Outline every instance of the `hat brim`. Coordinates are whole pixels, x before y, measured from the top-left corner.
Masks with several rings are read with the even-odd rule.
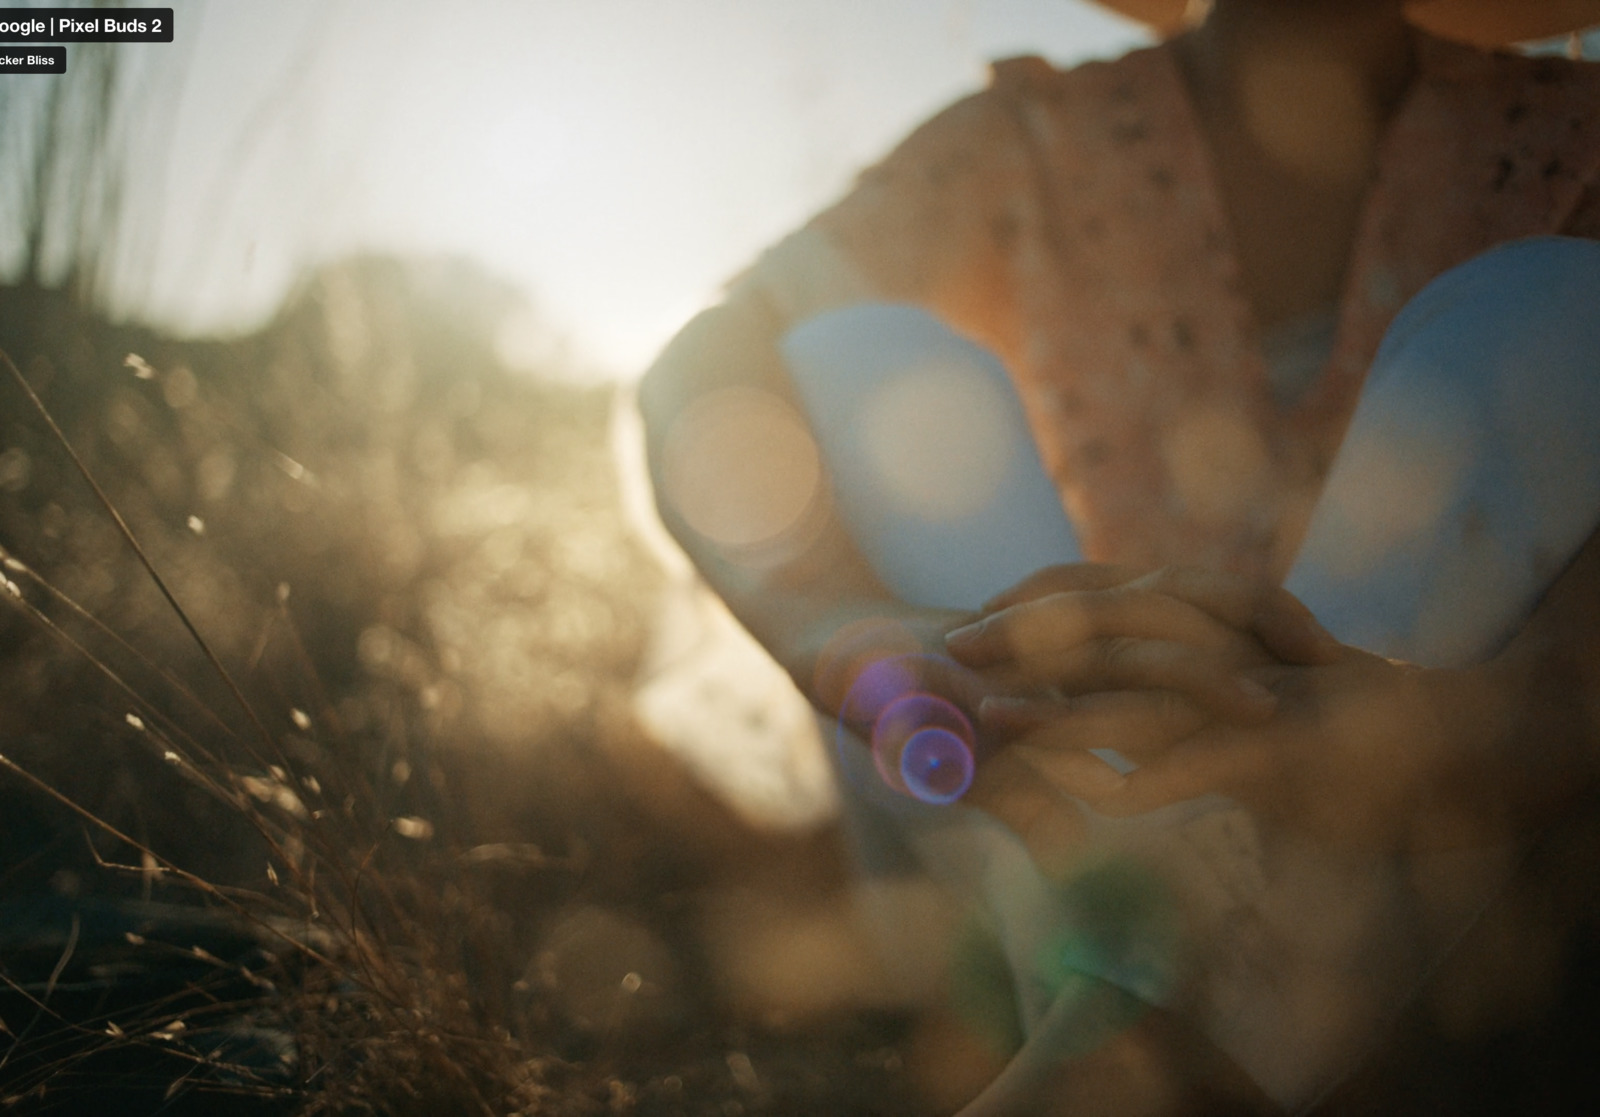
[[[1600,0],[1411,0],[1406,9],[1408,18],[1417,26],[1438,36],[1482,47],[1492,47],[1553,37],[1600,25]]]
[[[1407,15],[1416,26],[1439,37],[1482,47],[1492,47],[1552,37],[1600,25],[1600,0],[1411,0],[1406,6]],[[1169,33],[1181,29],[1192,6],[1189,0],[1098,0],[1101,5],[1147,25],[1159,33]]]

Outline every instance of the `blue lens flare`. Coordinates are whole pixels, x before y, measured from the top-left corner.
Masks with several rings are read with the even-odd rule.
[[[971,747],[956,734],[942,728],[930,727],[918,731],[907,741],[901,753],[900,772],[903,782],[914,797],[931,804],[943,805],[957,801],[971,785],[975,771],[975,761]]]
[[[937,805],[953,803],[970,785],[975,766],[975,734],[968,718],[952,702],[932,694],[915,691],[900,695],[881,710],[873,725],[869,743],[877,770],[887,786],[919,800]]]
[[[860,671],[841,709],[837,738],[844,773],[861,770],[848,761],[847,751],[862,748],[858,733],[867,736],[874,769],[884,784],[906,796],[935,806],[954,803],[969,789],[975,774],[977,758],[976,733],[968,716],[949,700],[919,689],[931,663],[944,671],[964,671],[951,660],[930,655],[914,654],[885,658]]]

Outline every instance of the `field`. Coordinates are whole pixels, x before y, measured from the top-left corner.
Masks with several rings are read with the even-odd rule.
[[[509,372],[495,354],[493,328],[514,296],[466,264],[360,258],[317,273],[258,334],[220,341],[181,341],[103,321],[62,292],[29,285],[0,290],[1,344],[181,607],[181,617],[10,371],[0,370],[0,538],[6,567],[0,641],[0,1093],[13,1112],[912,1113],[938,1098],[950,1049],[887,990],[847,906],[845,858],[832,828],[761,829],[710,794],[638,727],[632,703],[665,576],[625,525],[606,439],[613,393]]]

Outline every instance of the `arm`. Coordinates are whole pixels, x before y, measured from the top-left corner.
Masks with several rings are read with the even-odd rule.
[[[816,704],[836,713],[856,660],[875,652],[939,651],[943,631],[962,620],[957,614],[912,608],[894,600],[870,569],[829,505],[827,476],[806,433],[776,343],[793,324],[838,305],[874,300],[921,304],[993,345],[996,315],[981,309],[1011,303],[1003,253],[991,234],[997,214],[1025,189],[1026,171],[1004,108],[993,94],[980,94],[960,101],[926,123],[807,229],[779,245],[733,286],[723,304],[700,315],[670,344],[639,388],[651,470],[664,523],[731,609]],[[705,439],[718,428],[718,397],[764,430],[713,445]],[[749,526],[733,546],[718,524]],[[808,501],[803,490],[807,472],[818,482]]]
[[[937,650],[944,631],[962,622],[962,614],[914,608],[894,600],[873,573],[832,510],[826,474],[808,437],[776,348],[783,318],[753,283],[738,285],[724,304],[700,315],[672,342],[643,380],[638,396],[646,427],[648,458],[663,521],[730,609],[817,705],[836,713],[851,674],[849,662],[863,656]]]
[[[1069,703],[1040,702],[985,709],[991,728],[1015,740],[1018,750],[1043,758],[1039,769],[1108,813],[1137,813],[1214,791],[1232,794],[1297,827],[1339,843],[1373,848],[1478,845],[1537,831],[1590,790],[1600,769],[1600,538],[1595,533],[1514,639],[1491,661],[1463,669],[1422,669],[1345,646],[1304,667],[1267,666],[1248,672],[1277,695],[1277,713],[1254,727],[1208,722],[1156,695],[1107,694]],[[1118,739],[1142,767],[1109,788],[1071,784],[1064,758]],[[992,618],[990,641],[955,649],[959,659],[983,668],[1001,641],[1041,622],[1014,605]],[[1042,608],[1055,615],[1068,605],[1048,598]]]
[[[1480,747],[1489,770],[1497,776],[1515,816],[1525,826],[1542,824],[1587,791],[1600,771],[1600,534],[1597,530],[1546,595],[1532,618],[1501,654],[1475,674],[1488,698]]]

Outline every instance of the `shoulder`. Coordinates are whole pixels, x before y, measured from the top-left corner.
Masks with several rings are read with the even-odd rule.
[[[1171,80],[1170,61],[1143,50],[1113,61],[1091,63],[1063,70],[1040,58],[1015,58],[993,63],[988,87],[950,105],[914,131],[883,160],[862,173],[850,190],[807,225],[857,268],[883,297],[937,305],[950,320],[999,319],[1001,306],[1011,307],[1012,262],[1023,253],[1019,246],[1044,235],[1043,206],[1069,206],[1074,213],[1106,205],[1099,199],[1120,197],[1119,190],[1084,191],[1085,182],[1113,180],[1128,163],[1125,148],[1132,138],[1153,136],[1149,122],[1162,116],[1141,107],[1162,105]],[[1055,190],[1056,183],[1076,184],[1073,190]]]
[[[1435,87],[1464,99],[1502,99],[1513,125],[1541,110],[1563,109],[1590,117],[1600,113],[1600,63],[1548,55],[1532,56],[1513,52],[1480,50],[1425,36],[1422,42],[1422,56],[1425,75]]]
[[[865,178],[913,164],[935,179],[956,172],[1001,149],[1019,148],[1021,114],[1043,111],[1065,128],[1091,127],[1107,118],[1107,107],[1152,101],[1164,95],[1170,63],[1157,48],[1144,48],[1110,60],[1095,60],[1064,69],[1037,55],[1015,56],[990,62],[987,88],[958,100],[920,125],[881,163],[866,172]]]
[[[1423,39],[1422,78],[1425,87],[1412,112],[1411,157],[1419,173],[1434,171],[1434,164],[1446,159],[1462,176],[1459,189],[1476,191],[1483,204],[1506,210],[1526,209],[1529,214],[1570,212],[1600,180],[1600,64],[1563,58],[1478,50],[1433,39]]]
[[[991,61],[988,93],[1002,97],[1037,97],[1052,101],[1069,100],[1080,97],[1090,101],[1105,98],[1124,100],[1136,98],[1146,89],[1159,83],[1168,64],[1163,46],[1154,46],[1135,50],[1113,59],[1088,61],[1065,70],[1034,54]]]

